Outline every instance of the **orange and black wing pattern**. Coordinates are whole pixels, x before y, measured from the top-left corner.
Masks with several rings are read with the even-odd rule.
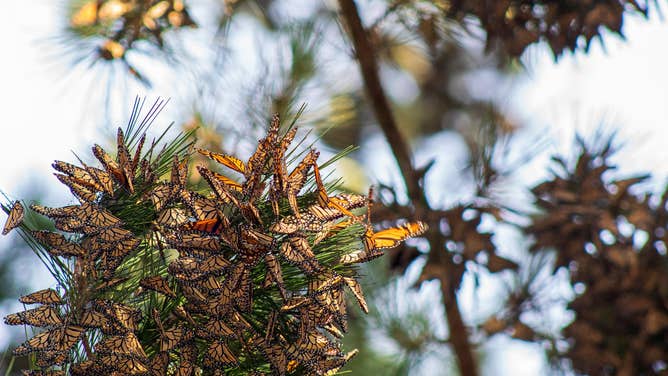
[[[20,202],[16,201],[13,205],[9,212],[7,220],[2,231],[2,235],[7,235],[11,230],[19,226],[22,222],[24,214],[24,208]]]

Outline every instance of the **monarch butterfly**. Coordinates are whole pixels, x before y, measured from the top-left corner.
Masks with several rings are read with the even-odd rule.
[[[68,243],[68,241],[63,235],[49,231],[45,231],[33,231],[32,233],[33,237],[43,244],[49,247],[56,247],[61,246]]]
[[[115,270],[123,261],[123,257],[114,257],[110,255],[105,253],[99,257],[99,267],[103,272],[102,278],[105,280],[109,280],[113,279]]]
[[[115,258],[120,258],[125,256],[137,248],[141,242],[141,239],[132,237],[114,243],[109,246],[104,248],[108,255]]]
[[[195,218],[199,220],[214,219],[221,218],[222,214],[219,209],[216,201],[207,198],[199,194],[185,190],[181,191],[181,200],[191,211]]]
[[[141,157],[141,153],[146,139],[146,134],[145,132],[139,140],[137,145],[135,149],[135,153],[131,163],[131,171],[136,171]],[[144,179],[147,180],[152,180],[150,179]]]
[[[121,327],[122,330],[127,331],[133,331],[137,329],[138,322],[141,320],[141,311],[120,303],[115,303],[110,301],[100,300],[95,300],[92,305],[96,310],[104,315],[114,324]]]
[[[213,342],[208,348],[204,359],[204,363],[205,367],[210,368],[217,368],[229,366],[237,364],[237,359],[235,356],[223,341],[218,340]]]
[[[67,175],[58,174],[54,174],[59,181],[70,188],[71,193],[82,203],[87,202],[92,202],[97,199],[97,195],[95,191],[91,191],[89,188],[84,185],[80,184],[79,180]]]
[[[54,365],[58,365],[64,363],[68,359],[69,355],[69,351],[43,351],[38,354],[37,359],[35,364],[39,367],[46,367]]]
[[[203,236],[199,234],[193,233],[190,234],[186,233],[181,236],[180,242],[174,245],[185,248],[196,248],[209,251],[216,251],[220,249],[221,245],[219,240],[215,237]]]
[[[252,308],[253,298],[253,290],[251,282],[250,276],[244,279],[239,289],[235,294],[235,303],[237,307],[240,312],[250,312]]]
[[[168,204],[173,201],[179,191],[177,187],[173,184],[167,183],[160,183],[148,194],[148,198],[150,199],[154,206],[157,211],[159,211]]]
[[[71,374],[75,376],[84,376],[98,374],[103,373],[99,365],[95,363],[91,360],[87,360],[77,363],[73,364],[70,368]]]
[[[239,207],[239,203],[237,199],[227,187],[227,186],[217,179],[215,177],[212,171],[203,166],[197,166],[198,171],[214,192],[217,197],[224,203],[231,203],[238,207]]]
[[[61,370],[22,370],[22,375],[25,376],[66,376],[65,371]]]
[[[342,357],[328,358],[318,363],[318,372],[324,374],[324,376],[333,376],[337,374],[341,367],[347,363],[351,359],[356,356],[359,352],[356,348],[343,356]]]
[[[341,211],[335,208],[329,207],[325,207],[318,205],[312,205],[307,208],[308,212],[312,214],[316,218],[320,221],[324,222],[328,222],[336,220],[341,218],[345,215]]]
[[[241,245],[243,249],[247,250],[251,250],[259,248],[265,249],[272,248],[274,244],[274,239],[272,236],[265,234],[261,232],[248,227],[241,227]]]
[[[183,210],[179,208],[168,208],[159,212],[156,221],[158,224],[169,227],[176,227],[186,223],[188,219]]]
[[[266,254],[265,257],[265,264],[267,268],[265,278],[263,284],[263,288],[269,288],[274,282],[278,286],[281,297],[285,300],[287,296],[287,291],[286,291],[281,268],[280,263],[273,254]]]
[[[292,234],[299,231],[312,232],[319,232],[325,230],[327,225],[310,212],[301,213],[300,217],[292,216],[283,217],[277,222],[276,222],[269,227],[270,231],[280,234]]]
[[[101,313],[91,310],[87,310],[82,313],[80,318],[78,324],[86,328],[96,328],[100,329],[103,333],[108,334],[116,331],[112,327],[110,320],[106,316]]]
[[[329,222],[322,230],[315,234],[313,241],[314,246],[321,242],[323,240],[327,238],[331,237],[335,235],[340,231],[347,228],[355,222],[351,219],[349,219],[336,223]]]
[[[237,191],[238,192],[242,191],[243,188],[241,184],[231,179],[224,175],[218,173],[214,171],[211,171],[212,176],[219,181],[233,190]]]
[[[294,215],[298,217],[300,216],[298,204],[296,199],[297,195],[304,185],[307,179],[309,167],[316,165],[316,162],[319,156],[319,152],[312,149],[295,168],[289,175],[287,179],[287,194],[288,200]]]
[[[345,200],[340,200],[335,197],[329,197],[327,193],[326,189],[321,177],[319,169],[315,162],[313,167],[314,171],[314,175],[318,196],[318,203],[321,207],[326,208],[333,208],[339,210],[343,214],[352,218],[356,218],[344,205]]]
[[[279,312],[274,310],[270,313],[268,322],[265,331],[265,335],[264,340],[266,343],[270,343],[272,339],[273,338],[277,320],[279,315]]]
[[[221,286],[217,279],[214,276],[210,275],[209,276],[199,281],[198,286],[206,290],[218,290],[222,287]]]
[[[339,284],[332,286],[327,285],[321,288],[314,290],[309,282],[308,295],[304,297],[307,302],[311,302],[315,304],[320,307],[325,308],[335,313],[338,309],[337,302],[336,302],[339,298],[339,294],[334,293],[341,290],[341,284]]]
[[[274,184],[273,180],[270,188],[268,197],[272,208],[272,211],[275,217],[280,217],[280,206],[282,193],[277,186],[278,183]]]
[[[83,221],[78,218],[74,217],[65,217],[61,218],[54,219],[54,225],[58,230],[66,232],[78,233],[83,231],[85,224]]]
[[[187,179],[187,159],[184,158],[183,161],[179,161],[178,156],[174,154],[173,166],[172,166],[170,182],[175,186],[180,187],[184,187],[186,183]]]
[[[126,185],[126,177],[117,162],[112,159],[104,150],[103,148],[96,144],[92,149],[94,155],[102,164],[107,171],[116,181],[122,185]]]
[[[76,183],[96,191],[101,191],[105,188],[85,169],[66,162],[60,161],[56,161],[51,165],[54,169],[67,175]]]
[[[195,368],[193,363],[191,361],[183,360],[179,363],[179,364],[174,374],[174,376],[190,376],[194,375]]]
[[[365,313],[369,312],[367,304],[364,297],[362,289],[359,283],[356,279],[348,277],[342,277],[348,287],[350,288],[354,295],[357,300],[360,307]]]
[[[171,262],[168,268],[169,272],[178,279],[184,281],[189,281],[199,279],[203,274],[200,269],[200,264],[198,260],[194,258],[190,257],[179,257],[179,258]]]
[[[119,163],[120,168],[126,173],[126,177],[131,177],[130,173],[135,173],[131,168],[131,157],[128,149],[125,142],[125,138],[122,129],[119,127],[117,130],[117,159]]]
[[[233,327],[237,329],[242,330],[252,329],[252,327],[250,323],[239,313],[235,311],[234,311],[229,318],[230,322],[230,323]]]
[[[293,359],[289,361],[286,367],[286,371],[288,372],[292,372],[296,370],[299,364],[299,362]]]
[[[288,360],[286,355],[281,345],[277,344],[271,345],[267,344],[263,346],[263,351],[266,357],[269,361],[273,374],[280,375],[285,375],[287,368]]]
[[[13,351],[13,355],[18,356],[23,356],[29,353],[42,350],[45,350],[53,346],[54,340],[58,333],[57,330],[53,330],[42,332],[36,335],[22,344],[16,347]]]
[[[223,321],[220,319],[213,318],[208,321],[204,326],[197,331],[198,337],[206,339],[213,338],[221,338],[219,337],[229,338],[234,337],[236,333]]]
[[[24,214],[24,208],[19,201],[15,201],[10,210],[2,232],[3,235],[7,235],[11,230],[19,226],[22,222]]]
[[[228,228],[230,224],[226,217],[223,216],[219,218],[215,218],[199,220],[195,222],[189,223],[184,226],[184,229],[189,230],[204,232],[211,234],[222,234],[224,229]]]
[[[224,256],[220,255],[214,255],[205,259],[200,266],[200,270],[204,273],[217,273],[223,270],[228,267],[230,263]]]
[[[347,316],[345,298],[344,293],[342,288],[333,289],[327,294],[326,305],[331,312],[335,314],[334,319],[336,323],[343,331],[347,331]]]
[[[262,171],[265,166],[268,154],[271,149],[275,147],[278,137],[278,133],[280,125],[280,121],[277,114],[272,119],[272,121],[265,137],[259,141],[255,151],[248,160],[245,175],[247,179],[245,186],[250,190],[250,197],[256,197],[256,192],[254,192],[258,185]]]
[[[57,334],[53,339],[57,339],[57,343],[54,343],[54,349],[58,351],[66,351],[73,347],[79,340],[84,331],[84,328],[79,326],[67,326],[59,329],[55,329]]]
[[[318,290],[314,293],[310,294],[311,300],[315,306],[319,307],[320,310],[315,307],[309,307],[307,304],[301,313],[316,317],[312,320],[325,324],[329,324],[333,320],[341,328],[345,331],[347,329],[346,314],[346,307],[343,290],[342,289],[342,284],[337,284],[337,285]]]
[[[62,299],[55,290],[51,289],[43,289],[20,297],[19,301],[24,304],[33,304],[37,303],[44,304],[51,304],[58,305],[63,303]]]
[[[192,326],[196,326],[196,323],[190,314],[183,306],[179,305],[179,306],[174,307],[172,313],[176,316],[182,320],[188,321]]]
[[[263,222],[260,215],[259,211],[255,205],[250,201],[248,202],[243,202],[238,204],[237,206],[241,212],[242,216],[250,222],[262,226]]]
[[[180,347],[180,358],[182,361],[184,360],[192,362],[196,362],[198,354],[198,349],[194,342],[190,342],[181,346]]]
[[[35,204],[31,204],[30,207],[33,211],[53,219],[76,215],[80,207],[79,205],[73,205],[57,208],[52,208],[39,205]]]
[[[134,357],[128,357],[120,355],[115,353],[112,353],[99,357],[101,363],[108,367],[118,370],[121,374],[130,375],[135,375],[144,374],[148,372],[148,368],[144,362]]]
[[[291,234],[296,232],[299,230],[299,226],[300,220],[293,216],[289,216],[281,218],[278,222],[273,223],[269,228],[269,230],[275,233],[280,234]]]
[[[297,129],[293,128],[285,134],[274,150],[272,157],[274,174],[273,185],[278,192],[282,192],[286,191],[287,175],[285,160],[285,154],[290,144],[296,135]]]
[[[273,177],[271,189],[271,199],[272,209],[276,217],[280,215],[279,199],[287,192],[287,178],[288,180],[285,158],[285,154],[290,144],[296,135],[297,129],[294,128],[287,132],[276,146],[272,156]]]
[[[111,228],[106,228],[96,233],[95,239],[103,242],[110,243],[114,243],[122,241],[127,240],[133,237],[133,233],[128,230],[122,228],[116,227],[109,227]]]
[[[75,243],[68,242],[60,246],[52,248],[47,250],[47,252],[54,256],[73,257],[83,257],[87,253],[85,249],[80,245]]]
[[[241,311],[250,311],[252,304],[252,298],[253,288],[251,276],[251,270],[246,265],[239,263],[232,271],[224,281],[224,287],[223,291],[227,290],[231,292],[235,298],[234,302]]]
[[[101,190],[105,192],[111,196],[113,196],[114,191],[112,178],[107,172],[97,168],[89,166],[85,166],[85,169],[88,173],[99,185],[102,189]]]
[[[118,227],[122,225],[122,221],[106,209],[96,205],[90,204],[82,204],[80,207],[79,217],[83,220],[89,223],[94,226],[102,228]]]
[[[141,320],[141,311],[126,305],[118,303],[112,303],[107,306],[105,313],[114,321],[118,323],[121,327],[130,331],[134,331],[137,330],[138,324]]]
[[[309,275],[314,274],[320,270],[322,270],[322,266],[318,262],[307,241],[304,237],[298,236],[293,236],[287,240],[289,241],[284,241],[279,248],[280,254],[289,262],[297,266],[305,273]]]
[[[160,351],[167,351],[171,350],[175,348],[181,344],[192,339],[193,335],[192,331],[187,329],[184,325],[178,325],[178,326],[170,328],[166,330],[161,333],[160,346]]]
[[[152,376],[161,376],[166,374],[167,368],[169,364],[169,354],[166,352],[157,352],[149,362],[149,367]]]
[[[198,152],[203,155],[218,163],[223,165],[237,172],[244,174],[246,173],[246,164],[239,159],[235,157],[228,155],[216,153],[209,151],[201,149],[197,149]]]
[[[130,355],[144,359],[147,357],[147,356],[143,349],[141,344],[135,334],[131,333],[127,333],[123,335],[117,335],[105,337],[95,345],[95,351],[100,354],[107,354],[114,353]]]
[[[410,237],[418,236],[424,233],[428,228],[426,224],[418,221],[409,223],[383,230],[374,233],[369,226],[363,237],[364,244],[367,251],[396,247],[400,242]]]
[[[221,290],[212,295],[211,298],[205,301],[204,298],[202,301],[207,303],[203,309],[204,313],[205,313],[213,317],[222,317],[228,314],[231,308],[231,304],[235,299],[234,291],[227,287],[228,286],[224,286]]]
[[[348,254],[346,254],[341,257],[339,262],[344,265],[348,265],[358,263],[362,263],[367,262],[383,255],[383,251],[378,250],[374,250],[369,251],[365,250],[356,251]]]
[[[282,243],[280,247],[279,246],[280,255],[291,264],[299,266],[301,269],[305,269],[309,270],[309,272],[313,271],[307,263],[307,259],[293,248],[290,243],[286,241]]]
[[[63,321],[58,310],[51,306],[40,306],[40,307],[8,315],[4,320],[7,325],[19,325],[26,324],[37,327],[55,326],[62,325]]]
[[[343,217],[344,215],[351,216],[349,210],[355,209],[363,206],[366,204],[367,200],[365,196],[350,194],[343,194],[343,193],[328,198],[330,204],[326,205],[316,204],[318,205],[312,205],[308,207],[308,211],[312,213],[317,218],[323,221],[329,222]],[[346,209],[343,212],[340,208]],[[318,174],[315,176],[319,176],[319,172]],[[353,215],[352,218],[356,218]]]
[[[332,324],[326,324],[328,325],[323,325],[322,328],[332,335],[337,338],[342,339],[344,335],[344,333],[335,326]]]
[[[143,287],[163,294],[172,298],[176,298],[176,295],[169,286],[168,282],[164,277],[158,276],[154,276],[152,277],[148,277],[140,280],[139,285]]]
[[[321,333],[317,329],[307,330],[303,329],[303,325],[300,329],[300,336],[297,342],[296,341],[296,346],[301,350],[309,352],[319,352],[333,345],[327,337]]]

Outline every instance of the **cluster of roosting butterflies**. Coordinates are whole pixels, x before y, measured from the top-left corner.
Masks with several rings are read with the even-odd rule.
[[[595,37],[601,38],[604,28],[621,36],[624,12],[633,11],[647,16],[650,1],[618,0],[566,1],[560,0],[500,0],[488,5],[485,1],[469,1],[457,0],[447,2],[447,6],[443,6],[445,15],[460,20],[465,20],[473,16],[479,19],[481,26],[487,34],[487,47],[493,47],[498,41],[509,55],[519,57],[528,46],[542,39],[547,42],[555,57],[559,57],[564,51],[581,49],[584,41],[586,51]]]
[[[187,27],[197,27],[190,15],[186,4],[181,0],[91,0],[83,2],[75,2],[69,22],[70,30],[77,35],[85,38],[94,37],[103,41],[97,47],[96,56],[107,61],[120,60],[127,64],[130,72],[141,78],[140,74],[125,59],[127,51],[148,46],[161,50],[165,49],[164,35],[167,31]]]
[[[119,128],[116,159],[96,145],[92,150],[103,168],[59,162],[54,163],[58,179],[70,188],[81,204],[55,208],[32,205],[34,211],[52,219],[57,231],[26,231],[54,259],[66,261],[69,286],[39,291],[19,298],[22,303],[40,306],[5,317],[5,323],[45,328],[13,351],[16,356],[35,354],[35,369],[23,372],[30,375],[143,375],[283,375],[287,374],[334,375],[357,351],[344,353],[339,342],[347,328],[345,289],[349,289],[363,311],[368,311],[355,265],[383,255],[383,249],[396,246],[406,238],[422,234],[427,227],[419,221],[375,232],[370,224],[368,210],[370,198],[352,194],[328,195],[317,165],[318,152],[311,150],[293,158],[302,158],[290,172],[286,159],[297,152],[287,150],[296,133],[295,127],[281,135],[279,118],[275,116],[267,133],[247,162],[228,155],[197,149],[218,167],[225,167],[244,178],[242,183],[203,165],[196,168],[208,185],[200,192],[188,188],[186,159],[175,155],[162,170],[158,161],[168,148],[154,155],[155,141],[146,153],[142,152],[145,136],[130,143]],[[21,225],[24,207],[17,201],[10,211],[3,234]],[[169,181],[159,180],[172,164]],[[366,218],[353,212],[367,206]],[[310,181],[315,189],[304,189]]]
[[[552,158],[559,164],[554,177],[532,189],[543,215],[537,218],[525,231],[536,239],[532,251],[556,250],[556,267],[568,267],[571,284],[586,287],[567,306],[576,317],[564,330],[564,338],[569,344],[568,350],[560,355],[569,359],[576,371],[585,374],[647,375],[652,374],[665,374],[665,362],[668,357],[668,261],[665,250],[668,243],[668,187],[660,196],[638,195],[638,185],[650,176],[645,175],[616,180],[607,178],[614,167],[609,160],[613,149],[609,143],[600,151],[593,150],[580,140],[581,151],[574,166],[569,166],[563,158]]]

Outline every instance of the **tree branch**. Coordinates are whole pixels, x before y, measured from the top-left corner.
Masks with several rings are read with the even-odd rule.
[[[409,198],[416,212],[427,217],[431,228],[427,236],[430,240],[431,247],[430,260],[441,264],[448,270],[453,270],[452,261],[442,248],[439,230],[440,218],[434,216],[429,207],[424,194],[418,183],[419,176],[413,165],[409,148],[398,128],[379,78],[377,62],[374,49],[362,24],[357,7],[354,0],[339,0],[341,15],[348,27],[362,75],[366,91],[379,124],[399,166]],[[450,334],[450,340],[456,355],[460,373],[464,376],[477,376],[477,369],[468,337],[468,333],[459,308],[456,294],[457,284],[450,281],[452,273],[443,273],[439,278]]]
[[[349,29],[355,52],[361,71],[365,86],[366,93],[370,101],[379,124],[399,166],[409,197],[414,204],[421,203],[423,195],[418,183],[418,178],[412,165],[412,160],[408,146],[400,132],[394,118],[387,98],[381,84],[378,72],[378,65],[376,60],[375,51],[362,24],[356,4],[353,0],[339,0],[341,14]]]

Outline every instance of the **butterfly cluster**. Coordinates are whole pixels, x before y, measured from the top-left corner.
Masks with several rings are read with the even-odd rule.
[[[108,61],[121,61],[125,63],[129,71],[139,79],[143,79],[140,73],[127,62],[126,55],[127,51],[145,49],[147,45],[161,51],[165,50],[164,34],[171,30],[188,27],[197,27],[190,15],[186,4],[181,0],[90,0],[82,2],[77,2],[73,8],[69,20],[69,28],[74,34],[84,38],[94,38],[97,42],[96,57]]]
[[[469,1],[455,0],[439,6],[446,17],[462,21],[474,17],[478,19],[480,26],[487,34],[487,49],[497,46],[504,48],[505,52],[514,57],[519,57],[528,46],[541,40],[547,42],[555,58],[557,58],[567,51],[574,52],[580,48],[588,52],[592,39],[600,38],[606,33],[613,33],[623,36],[622,31],[624,14],[633,12],[647,17],[650,5],[650,1],[618,0],[566,1],[562,0],[535,1],[503,0],[488,4],[483,1]]]
[[[145,137],[126,137],[119,128],[115,159],[97,145],[92,150],[102,168],[55,161],[58,179],[68,187],[81,204],[55,208],[31,204],[32,210],[51,219],[57,231],[33,231],[29,233],[51,256],[66,263],[69,284],[62,294],[51,288],[21,297],[21,302],[40,306],[7,316],[4,321],[10,325],[28,325],[45,329],[15,349],[14,355],[35,354],[37,367],[26,374],[119,375],[221,375],[225,374],[284,375],[333,375],[358,351],[343,352],[340,342],[347,328],[346,291],[350,291],[362,310],[368,311],[355,265],[382,255],[383,249],[396,246],[406,238],[422,234],[427,227],[419,221],[375,232],[368,217],[355,213],[371,204],[366,196],[342,193],[330,196],[319,172],[317,151],[290,151],[296,127],[281,134],[279,118],[275,116],[266,134],[248,160],[200,149],[196,151],[212,160],[210,165],[195,167],[207,185],[198,189],[188,185],[188,151],[171,155],[171,172],[159,163],[171,148],[155,152],[155,142],[144,152]],[[21,225],[24,209],[18,201],[11,210],[3,233]]]

